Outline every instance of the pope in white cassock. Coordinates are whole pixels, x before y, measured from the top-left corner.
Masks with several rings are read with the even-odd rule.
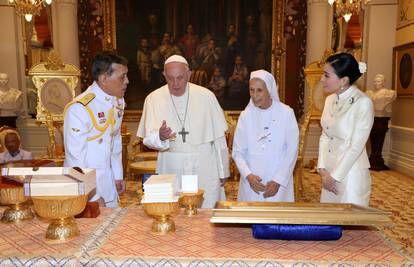
[[[142,117],[138,129],[137,136],[143,138],[143,143],[150,148],[159,150],[157,164],[157,173],[161,174],[172,173],[178,176],[192,174],[198,175],[198,186],[205,190],[202,208],[213,208],[217,200],[224,200],[224,179],[229,176],[228,156],[228,150],[225,138],[225,133],[227,126],[223,112],[214,94],[206,88],[188,82],[191,75],[187,61],[182,56],[174,55],[165,60],[164,73],[167,84],[148,95],[145,100]]]
[[[249,84],[250,102],[240,116],[238,121],[233,143],[232,155],[241,175],[238,197],[238,201],[277,201],[294,202],[293,171],[297,157],[299,132],[297,122],[293,110],[288,106],[280,102],[278,95],[278,88],[273,75],[263,69],[251,72]]]
[[[92,168],[96,169],[96,195],[89,201],[97,201],[108,207],[118,207],[118,193],[122,193],[125,189],[125,184],[123,180],[122,155],[122,146],[120,128],[123,116],[125,103],[123,98],[128,82],[127,74],[128,70],[126,59],[111,52],[104,52],[96,56],[92,64],[92,75],[95,80],[91,86],[65,107],[64,124],[65,166],[71,167]]]

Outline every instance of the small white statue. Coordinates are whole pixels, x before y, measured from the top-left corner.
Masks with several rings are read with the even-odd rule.
[[[371,150],[370,158],[371,170],[385,170],[389,169],[384,163],[382,156],[382,149],[386,133],[388,129],[388,123],[391,117],[392,113],[392,103],[396,98],[396,93],[394,90],[388,89],[384,87],[385,79],[384,75],[380,74],[377,74],[374,79],[374,90],[367,90],[367,95],[372,99],[374,106],[374,110],[375,114],[374,123],[370,134]]]
[[[384,87],[385,79],[384,75],[380,74],[377,74],[374,79],[374,90],[367,90],[367,95],[372,99],[374,106],[375,117],[391,117],[392,111],[392,103],[396,98],[396,93],[393,89],[388,89]]]
[[[4,73],[0,73],[0,127],[4,125],[8,125],[8,126],[16,128],[16,120],[18,115],[22,114],[23,110],[22,105],[23,104],[22,93],[20,90],[13,88],[8,87],[9,78],[8,74]]]

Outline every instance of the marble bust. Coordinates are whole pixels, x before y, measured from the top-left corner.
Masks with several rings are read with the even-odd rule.
[[[374,79],[374,88],[366,92],[373,102],[374,106],[375,117],[391,117],[392,111],[392,103],[396,98],[396,92],[393,90],[385,88],[385,77],[381,74],[377,74]]]
[[[16,128],[16,122],[17,116],[21,114],[23,101],[22,96],[22,92],[19,90],[14,88],[10,88],[8,84],[9,82],[9,75],[5,73],[0,73],[0,127],[4,125],[8,125],[8,126]]]

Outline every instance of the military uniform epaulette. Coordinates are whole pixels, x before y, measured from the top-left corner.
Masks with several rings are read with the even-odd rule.
[[[80,103],[85,106],[86,106],[95,98],[95,94],[93,93],[89,93],[87,94],[80,99],[79,98],[76,102]]]
[[[74,100],[73,100],[66,105],[64,110],[64,114],[66,114],[67,109],[72,105],[75,103],[80,103],[84,106],[87,107],[88,104],[95,98],[95,94],[93,93],[88,93],[80,99]]]

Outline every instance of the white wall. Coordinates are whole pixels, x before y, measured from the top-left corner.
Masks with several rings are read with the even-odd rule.
[[[398,9],[397,1],[376,1],[372,0],[366,9],[365,24],[364,49],[368,66],[366,76],[365,74],[367,88],[373,88],[373,81],[376,74],[382,74],[386,77],[385,86],[388,88],[392,88],[392,64],[393,48],[395,45],[396,25],[397,21]]]
[[[7,0],[0,0],[0,25],[3,25],[1,30],[0,39],[0,72],[9,74],[9,86],[15,88],[20,89],[23,93],[24,99],[26,99],[26,92],[24,76],[25,72],[23,41],[22,28],[23,23],[20,16],[17,16],[14,10],[14,7],[9,5]],[[27,108],[27,102],[24,100],[24,107]]]

